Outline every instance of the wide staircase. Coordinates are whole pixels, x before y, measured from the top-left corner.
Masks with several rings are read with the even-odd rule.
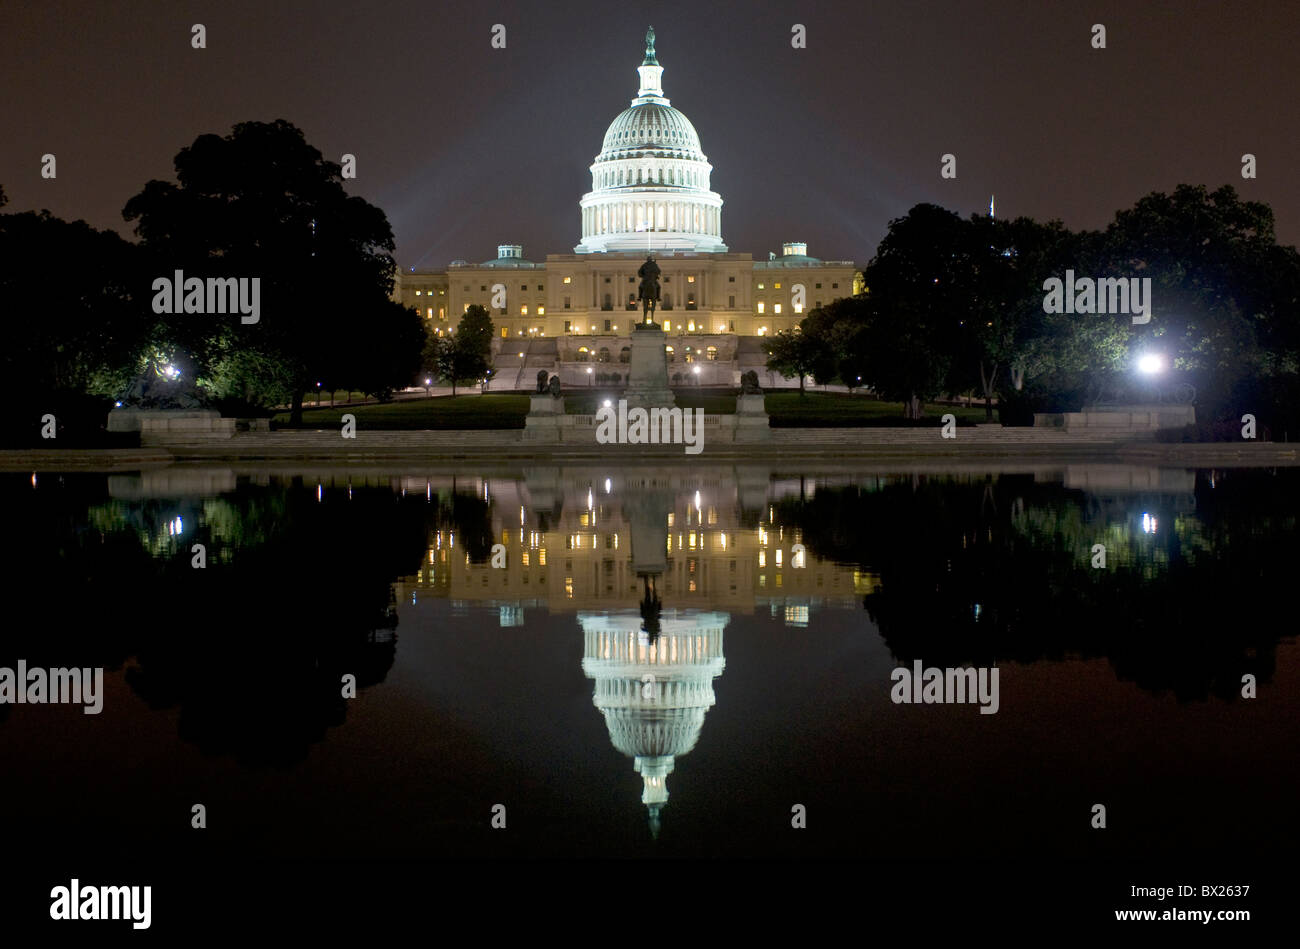
[[[559,364],[558,348],[556,339],[538,338],[537,339],[503,340],[493,362],[493,379],[490,391],[511,391],[520,390],[531,391],[535,388],[538,371],[544,369],[551,373],[557,372]]]

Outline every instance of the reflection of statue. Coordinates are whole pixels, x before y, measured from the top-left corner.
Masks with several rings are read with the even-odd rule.
[[[543,369],[538,371],[536,378],[536,393],[543,394],[548,391],[548,381],[549,375],[547,370]]]
[[[561,398],[561,383],[558,375],[551,375],[549,382],[548,389],[552,397],[557,398]]]
[[[639,298],[643,306],[643,324],[652,324],[657,301],[661,298],[659,281],[660,269],[651,256],[646,258],[646,262],[638,269],[638,275],[641,279],[639,287]]]
[[[760,386],[757,373],[753,369],[743,373],[741,377],[741,382],[742,394],[760,394],[762,390]]]
[[[643,621],[642,629],[647,635],[648,643],[654,643],[660,634],[660,616],[662,608],[662,603],[657,592],[654,575],[646,575],[642,578],[644,582],[644,594],[640,607],[641,614]]]

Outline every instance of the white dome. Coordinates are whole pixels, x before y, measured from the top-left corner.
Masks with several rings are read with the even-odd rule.
[[[590,167],[593,189],[581,198],[582,240],[575,248],[577,253],[673,251],[698,252],[725,252],[720,223],[722,199],[710,186],[712,167],[703,153],[695,127],[664,95],[661,81],[663,69],[657,62],[653,29],[647,32],[645,57],[638,71],[641,79],[637,97],[608,127],[601,150]]]
[[[608,128],[596,163],[631,157],[640,157],[646,152],[662,153],[663,157],[671,157],[703,162],[708,161],[702,152],[698,135],[690,120],[677,109],[660,102],[648,101],[632,106],[619,115]]]

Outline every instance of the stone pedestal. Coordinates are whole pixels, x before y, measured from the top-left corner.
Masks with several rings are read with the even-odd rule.
[[[223,418],[214,410],[154,409],[116,408],[108,412],[107,427],[108,432],[139,432],[142,445],[163,445],[232,438],[235,432],[235,420]]]
[[[563,397],[556,397],[547,392],[530,395],[530,405],[523,434],[523,441],[532,443],[557,444],[561,441],[560,428],[565,416],[564,401]]]
[[[628,384],[623,396],[627,401],[628,408],[670,408],[675,406],[674,395],[669,387],[665,347],[666,335],[660,325],[637,323],[632,334]]]
[[[1086,407],[1082,412],[1060,413],[1035,413],[1034,427],[1052,427],[1075,433],[1098,434],[1137,438],[1152,437],[1160,429],[1184,427],[1195,423],[1194,406],[1185,404],[1130,404]]]
[[[737,397],[736,414],[736,425],[734,438],[735,442],[757,442],[768,441],[772,438],[768,415],[765,409],[764,395],[759,394],[742,394]]]

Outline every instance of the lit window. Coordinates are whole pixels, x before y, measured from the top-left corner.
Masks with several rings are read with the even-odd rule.
[[[765,284],[760,282],[756,287],[760,290],[765,289]]]
[[[501,335],[504,339],[508,337],[508,328],[503,326],[501,329]]]
[[[803,311],[803,305],[798,303],[794,304],[794,309],[796,314],[801,314]]]
[[[417,289],[414,294],[418,296],[421,295],[422,291]]]
[[[692,275],[687,277],[687,282],[690,283],[694,283],[696,278]]]
[[[545,315],[545,306],[538,306],[537,311],[538,316]]]
[[[774,289],[781,289],[782,285],[780,282],[775,282],[774,285]]]
[[[571,283],[571,276],[567,276],[563,278],[563,283],[567,285]]]
[[[757,313],[761,314],[765,313],[765,303],[761,301],[757,303]]]
[[[526,317],[528,314],[528,307],[525,305],[520,307],[520,315]]]
[[[433,315],[433,308],[428,308],[426,312],[426,318],[432,319]]]
[[[774,313],[779,315],[782,311],[782,304],[776,303],[774,306]]]

